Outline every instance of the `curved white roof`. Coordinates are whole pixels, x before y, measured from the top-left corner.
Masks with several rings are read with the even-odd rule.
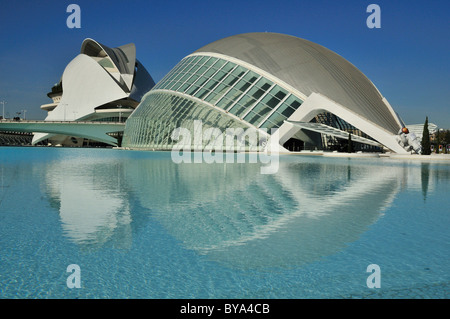
[[[378,125],[391,133],[396,134],[401,127],[398,117],[371,81],[353,65],[341,56],[318,44],[297,37],[275,33],[246,33],[225,38],[211,43],[199,49],[194,53],[217,53],[237,59],[253,65],[273,75],[296,89],[307,96],[315,92],[324,95],[345,107],[351,111]]]
[[[81,51],[66,67],[62,76],[62,96],[58,105],[47,114],[46,121],[71,121],[85,119],[96,112],[97,107],[116,101],[121,101],[125,99],[130,99],[139,102],[143,95],[151,89],[155,84],[151,76],[136,58],[136,49],[133,43],[114,48],[107,47],[90,38],[84,40],[81,46]],[[33,139],[33,144],[52,136],[45,133],[36,133]]]

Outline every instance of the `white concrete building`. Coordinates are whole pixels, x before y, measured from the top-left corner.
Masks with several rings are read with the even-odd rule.
[[[126,123],[123,146],[134,149],[172,149],[179,141],[174,140],[172,134],[176,127],[187,128],[193,136],[197,133],[194,121],[202,120],[204,129],[217,128],[222,131],[232,128],[253,129],[260,135],[259,145],[264,145],[276,130],[281,150],[288,151],[291,140],[322,148],[325,135],[343,139],[349,136],[349,132],[362,132],[354,141],[398,153],[409,153],[412,144],[399,144],[399,138],[404,124],[387,100],[367,77],[352,64],[337,54],[318,44],[288,35],[272,33],[248,33],[233,36],[210,43],[182,59],[143,99]],[[195,150],[206,150],[210,141],[188,140],[186,147]],[[332,114],[337,120],[321,123],[322,114]],[[334,125],[335,122],[344,123],[347,129]],[[251,150],[249,143],[238,150]]]
[[[150,75],[140,62],[136,58],[136,48],[132,43],[115,48],[110,48],[92,39],[85,39],[82,44],[80,53],[66,67],[60,81],[52,89],[48,96],[53,99],[53,103],[42,105],[41,109],[48,111],[47,121],[88,121],[125,122],[128,117],[139,103],[143,95],[151,89],[155,83]],[[44,133],[35,133],[32,144],[48,139],[50,144],[70,146],[83,144],[83,137]],[[104,132],[99,132],[103,137]],[[95,138],[90,142],[96,142]]]

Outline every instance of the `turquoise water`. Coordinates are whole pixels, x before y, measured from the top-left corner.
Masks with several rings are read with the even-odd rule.
[[[0,148],[0,298],[446,298],[450,297],[450,198],[450,165],[443,163],[423,163],[419,161],[397,161],[390,159],[353,159],[300,156],[281,156],[278,173],[271,175],[260,174],[261,164],[174,164],[169,153],[96,149],[30,148]],[[376,263],[380,268],[380,288],[369,288],[367,266]],[[72,274],[66,270],[71,263],[79,266],[81,288],[68,288],[67,279]]]

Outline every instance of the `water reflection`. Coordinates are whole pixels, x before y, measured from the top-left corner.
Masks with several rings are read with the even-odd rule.
[[[380,165],[380,161],[328,159],[291,156],[281,159],[278,174],[261,176],[259,164],[173,164],[169,153],[121,152],[127,156],[110,160],[103,158],[66,159],[49,165],[45,183],[54,206],[59,210],[62,226],[66,236],[81,246],[100,247],[106,244],[119,248],[130,248],[133,235],[146,223],[156,221],[185,247],[227,266],[241,268],[280,267],[292,267],[311,262],[340,251],[356,240],[382,215],[384,210],[391,205],[397,193],[404,187],[421,187],[424,198],[430,190],[430,171],[428,165]]]
[[[429,169],[429,163],[421,163],[421,178],[422,192],[424,201],[426,201],[427,194],[429,183],[430,176]]]
[[[301,160],[283,162],[277,175],[260,175],[258,165],[190,165],[167,168],[167,162],[151,163],[143,160],[128,170],[127,180],[141,189],[139,198],[142,206],[154,209],[154,217],[175,237],[187,247],[229,266],[243,268],[298,266],[337,252],[356,239],[375,221],[392,201],[400,186],[398,175],[401,171],[383,167],[337,165],[332,163],[319,163]],[[158,191],[154,194],[154,186],[148,187],[148,180],[158,181]],[[148,179],[137,178],[142,170],[148,174]]]
[[[130,224],[132,219],[129,204],[121,182],[122,177],[123,163],[119,161],[102,158],[79,157],[77,158],[64,158],[64,160],[53,162],[47,166],[45,185],[51,206],[58,209],[64,234],[74,242],[85,247],[99,247],[110,241],[117,248],[128,248],[131,244],[131,228]]]

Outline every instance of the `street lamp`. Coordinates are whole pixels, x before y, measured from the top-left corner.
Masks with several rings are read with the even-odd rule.
[[[3,117],[1,118],[5,119],[5,103],[8,103],[4,101],[1,101],[0,103],[3,104]]]

